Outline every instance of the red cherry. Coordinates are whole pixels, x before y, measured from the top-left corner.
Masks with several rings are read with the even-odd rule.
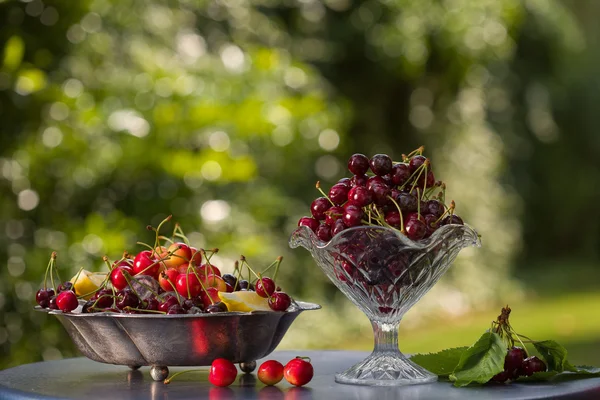
[[[163,262],[167,268],[171,268],[176,267],[184,263],[188,263],[191,259],[193,254],[191,248],[186,244],[181,242],[177,242],[170,245],[165,253],[161,254],[161,258],[166,258]],[[171,253],[171,256],[166,254]]]
[[[122,264],[114,268],[113,268],[110,274],[110,279],[113,287],[117,290],[121,290],[128,286],[128,279],[134,274],[132,268],[129,264],[125,265]],[[124,273],[128,275],[128,278],[125,277]]]
[[[202,263],[202,255],[200,251],[194,247],[190,247],[191,256],[191,260],[190,261],[193,265],[198,266],[200,266]]]
[[[264,298],[267,298],[272,295],[275,290],[276,286],[274,281],[268,277],[263,277],[258,279],[255,285],[255,290],[258,295]]]
[[[284,371],[284,366],[279,362],[275,360],[267,360],[261,364],[257,372],[257,376],[259,380],[263,383],[267,385],[274,385],[278,383],[283,379]]]
[[[286,311],[289,306],[290,306],[291,302],[291,298],[284,292],[274,292],[268,300],[268,304],[273,311]]]
[[[175,285],[177,292],[182,296],[186,298],[191,298],[199,296],[202,291],[202,285],[197,275],[193,273],[181,273],[177,276]]]
[[[296,357],[287,363],[284,369],[284,376],[287,381],[291,384],[297,386],[302,386],[308,383],[312,378],[314,374],[314,370],[312,364],[308,361],[300,357]]]
[[[203,303],[203,304],[207,306],[211,304],[220,302],[221,301],[218,295],[218,289],[214,287],[209,287],[205,289],[207,290],[201,290],[199,297],[200,297]]]
[[[331,207],[331,203],[329,201],[326,197],[320,197],[316,199],[311,203],[311,213],[314,218],[318,220],[322,220],[326,218],[325,212]]]
[[[69,312],[77,308],[78,304],[77,297],[74,292],[70,290],[66,290],[58,294],[56,298],[56,304],[61,311],[65,312]]]
[[[231,385],[235,381],[237,374],[237,369],[234,364],[230,361],[226,359],[222,358],[218,358],[212,362],[209,374],[209,382],[216,386],[225,387]]]
[[[298,223],[298,226],[307,226],[314,232],[315,232],[319,225],[319,221],[313,218],[309,217],[301,217]]]
[[[165,291],[171,291],[176,290],[176,283],[178,275],[180,274],[178,270],[174,268],[170,268],[162,271],[159,275],[158,281],[161,288]]]
[[[155,260],[152,251],[148,250],[144,250],[137,254],[134,259],[133,270],[134,275],[142,274],[157,277],[161,267],[160,263]]]

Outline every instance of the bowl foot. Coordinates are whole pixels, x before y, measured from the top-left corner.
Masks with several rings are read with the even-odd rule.
[[[150,374],[153,380],[156,381],[164,381],[169,375],[169,370],[167,366],[152,366],[150,370]]]
[[[375,352],[365,359],[344,372],[335,375],[335,381],[339,383],[372,386],[397,386],[428,383],[437,381],[437,376],[407,359],[400,351],[395,352]]]

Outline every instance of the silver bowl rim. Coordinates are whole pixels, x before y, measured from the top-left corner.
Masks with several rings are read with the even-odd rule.
[[[204,318],[221,318],[246,316],[282,314],[296,314],[305,311],[317,310],[323,308],[319,304],[301,301],[294,301],[291,309],[284,311],[264,311],[260,310],[248,312],[231,311],[220,313],[184,314],[160,314],[156,313],[138,314],[133,314],[110,312],[84,313],[78,312],[64,312],[60,310],[51,310],[35,306],[34,310],[46,313],[50,315],[58,315],[73,318],[107,318],[162,319],[185,319],[189,318],[193,319]]]

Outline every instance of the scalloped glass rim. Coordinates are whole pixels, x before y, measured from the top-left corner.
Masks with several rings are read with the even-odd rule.
[[[304,231],[308,234],[314,246],[319,249],[324,249],[338,241],[344,236],[354,231],[367,230],[379,230],[393,232],[400,240],[403,244],[412,248],[422,250],[437,242],[438,238],[451,231],[457,229],[463,229],[472,233],[477,237],[476,241],[472,244],[476,247],[481,247],[481,236],[470,225],[466,224],[462,225],[458,224],[448,224],[439,228],[428,238],[418,241],[413,241],[403,234],[397,229],[375,225],[364,225],[348,228],[335,235],[330,241],[326,242],[321,241],[309,227],[303,225],[298,227],[291,235],[289,243],[291,248],[296,248],[302,245],[299,241],[295,239],[299,234],[298,232]]]

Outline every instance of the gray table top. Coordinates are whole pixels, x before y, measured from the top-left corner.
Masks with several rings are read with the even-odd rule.
[[[342,371],[366,357],[369,353],[346,351],[276,351],[268,357],[284,363],[297,355],[310,356],[316,373],[313,379],[306,387],[296,388],[284,381],[273,387],[266,387],[252,374],[239,374],[237,380],[229,388],[217,388],[208,383],[208,367],[199,367],[201,371],[179,376],[168,385],[151,380],[147,366],[133,372],[128,367],[103,364],[83,358],[78,358],[28,364],[0,371],[0,399],[100,399],[104,400],[127,399],[170,399],[207,398],[212,400],[221,399],[367,399],[459,399],[463,400],[480,399],[486,400],[513,399],[600,399],[600,378],[594,378],[556,383],[539,383],[477,386],[457,389],[447,382],[399,387],[369,387],[337,384],[334,380],[334,373]],[[170,368],[171,374],[185,368]]]

